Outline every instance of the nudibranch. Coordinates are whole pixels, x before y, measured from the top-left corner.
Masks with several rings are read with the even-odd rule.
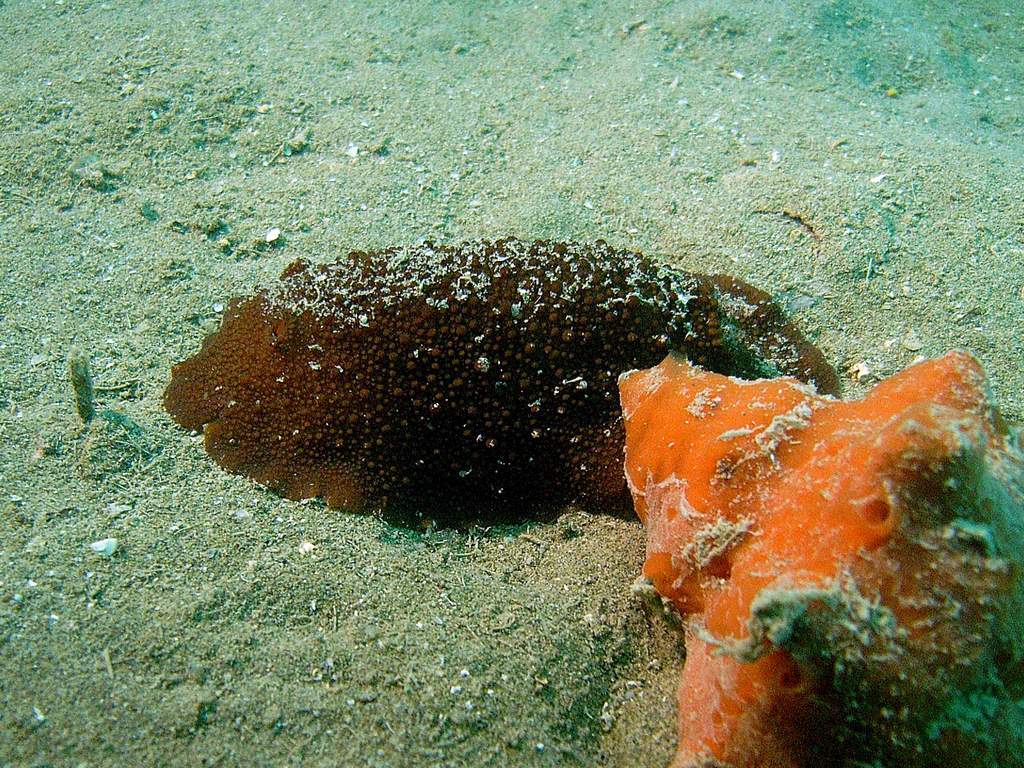
[[[687,654],[679,692],[679,745],[674,767],[799,768],[810,766],[1024,766],[1024,466],[1019,433],[1004,422],[989,400],[981,366],[965,352],[919,363],[879,384],[862,399],[842,403],[792,379],[747,382],[703,370],[672,354],[658,365],[623,375],[619,385],[625,422],[627,480],[648,537],[644,576],[685,618]]]
[[[615,382],[623,371],[655,363],[671,349],[710,369],[747,377],[790,374],[830,391],[838,387],[835,375],[820,353],[789,324],[767,294],[733,278],[685,273],[611,246],[507,239],[450,246],[421,245],[370,252],[355,251],[325,265],[298,260],[286,268],[277,284],[230,303],[219,330],[206,338],[198,354],[175,367],[163,401],[168,411],[185,428],[204,431],[207,452],[227,470],[250,477],[289,498],[322,497],[333,506],[397,513],[424,512],[434,519],[559,507],[568,503],[629,506],[621,469],[623,436]]]

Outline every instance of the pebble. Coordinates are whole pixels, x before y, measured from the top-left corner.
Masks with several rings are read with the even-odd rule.
[[[914,330],[909,330],[902,339],[902,346],[909,351],[915,352],[921,350],[925,346]]]
[[[272,227],[268,229],[264,237],[265,243],[271,244],[275,242],[280,238],[281,232],[280,228],[276,227]]]
[[[873,376],[873,372],[867,363],[863,361],[861,361],[850,367],[849,372],[850,376],[856,381],[860,382]]]
[[[118,546],[118,540],[115,538],[106,538],[92,542],[87,546],[98,555],[105,558],[110,557],[114,554]]]
[[[296,131],[284,144],[282,148],[282,152],[285,156],[289,156],[303,152],[308,148],[310,140],[310,134],[309,130],[303,128]]]

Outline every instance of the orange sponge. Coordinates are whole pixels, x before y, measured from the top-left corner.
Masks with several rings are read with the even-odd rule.
[[[918,364],[876,386],[863,400],[842,402],[816,395],[813,389],[792,379],[748,382],[706,372],[671,354],[655,368],[627,373],[619,380],[626,435],[626,474],[638,514],[649,532],[644,575],[686,618],[687,657],[679,694],[680,742],[674,766],[934,765],[944,761],[961,766],[1024,765],[1024,586],[1024,464],[1017,436],[989,404],[982,369],[967,353],[954,353]]]

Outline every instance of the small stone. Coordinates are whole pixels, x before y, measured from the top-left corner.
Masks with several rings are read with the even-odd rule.
[[[310,137],[310,133],[308,129],[303,128],[296,131],[284,144],[282,148],[282,154],[287,157],[304,152],[309,147]]]
[[[345,150],[346,155],[353,159],[357,158],[359,153],[359,149],[357,145],[351,142],[347,146]]]
[[[105,163],[96,154],[90,154],[73,163],[70,170],[73,177],[90,187],[97,190],[106,190],[110,188],[110,180],[115,175]]]
[[[267,244],[272,244],[276,242],[281,236],[281,232],[280,228],[276,227],[270,227],[265,234],[264,239]]]
[[[866,362],[861,361],[850,367],[849,372],[850,375],[855,381],[860,382],[872,377],[873,373],[871,369]]]
[[[902,339],[902,346],[909,351],[916,352],[922,349],[924,345],[914,330],[909,330]]]
[[[107,558],[111,557],[117,549],[119,541],[115,538],[105,538],[100,540],[92,542],[88,546],[93,552],[102,557]]]
[[[308,541],[304,541],[299,544],[298,550],[300,554],[305,555],[312,553],[315,548],[314,544]]]

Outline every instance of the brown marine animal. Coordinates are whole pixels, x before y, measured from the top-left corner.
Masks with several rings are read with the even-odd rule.
[[[230,303],[220,329],[206,339],[197,355],[175,366],[163,400],[168,412],[184,428],[204,431],[207,452],[228,471],[243,474],[289,498],[322,497],[332,506],[448,521],[480,516],[518,516],[575,503],[626,510],[629,499],[622,473],[623,430],[616,383],[622,372],[655,364],[671,349],[710,369],[745,377],[790,374],[831,393],[837,390],[836,376],[820,354],[784,317],[768,295],[736,279],[683,272],[601,242],[585,244],[507,239],[448,246],[426,244],[371,252],[354,251],[327,265],[298,260],[286,268],[277,284]]]

